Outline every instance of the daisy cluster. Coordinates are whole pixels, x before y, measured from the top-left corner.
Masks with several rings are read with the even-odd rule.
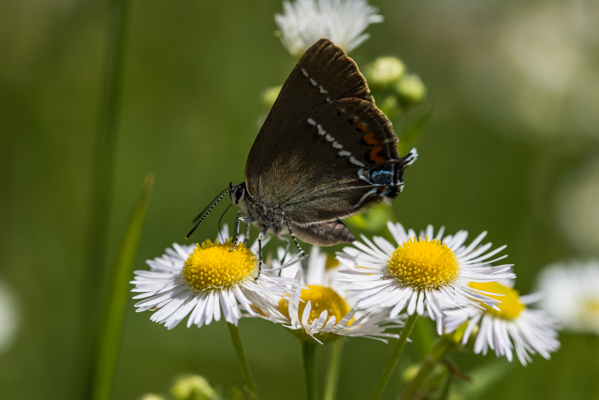
[[[209,241],[193,246],[182,246],[175,243],[162,257],[147,261],[151,271],[135,271],[135,279],[131,282],[136,287],[131,291],[140,293],[133,298],[141,301],[135,304],[138,312],[153,310],[151,320],[165,325],[168,329],[172,329],[188,316],[187,326],[195,325],[199,327],[221,319],[222,315],[227,322],[237,325],[242,316],[263,318],[283,325],[301,337],[313,339],[320,343],[344,336],[373,338],[386,342],[388,338],[397,338],[398,334],[384,333],[387,328],[398,328],[403,325],[399,318],[391,318],[383,313],[373,313],[372,309],[360,310],[350,306],[345,297],[345,292],[338,288],[336,276],[339,262],[320,252],[318,247],[313,248],[309,258],[307,271],[302,269],[298,255],[292,256],[282,248],[277,249],[278,256],[270,266],[263,265],[260,271],[258,264],[258,240],[250,248],[241,243],[232,252],[233,243],[228,237],[228,228],[226,224],[215,243]],[[242,234],[239,241],[245,240]]]
[[[151,271],[136,271],[133,280],[137,311],[154,310],[151,319],[171,329],[187,317],[187,326],[195,325],[199,327],[221,319],[236,325],[243,316],[263,318],[286,327],[302,340],[315,340],[322,343],[344,337],[366,337],[386,342],[399,336],[387,330],[403,327],[406,318],[417,315],[427,317],[436,322],[438,333],[442,335],[461,330],[462,344],[474,339],[474,352],[485,354],[490,350],[512,361],[514,352],[524,366],[531,361],[531,355],[537,353],[546,358],[559,347],[555,322],[542,311],[527,307],[539,299],[538,295],[521,296],[512,288],[515,277],[510,264],[498,264],[506,255],[499,255],[506,246],[493,249],[491,243],[484,243],[485,231],[468,243],[466,230],[446,236],[443,228],[435,232],[431,225],[418,234],[412,229],[407,230],[400,224],[387,223],[392,242],[376,235],[371,240],[365,237],[339,252],[335,258],[315,246],[310,253],[306,268],[302,267],[299,257],[280,247],[270,265],[258,266],[258,241],[248,248],[243,242],[234,250],[226,225],[217,240],[191,246],[172,245],[162,257],[147,261]]]

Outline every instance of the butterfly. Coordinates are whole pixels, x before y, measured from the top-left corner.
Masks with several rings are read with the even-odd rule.
[[[388,119],[376,106],[369,92],[367,83],[354,61],[340,48],[327,39],[321,39],[307,49],[285,82],[250,151],[245,168],[245,181],[224,190],[215,199],[197,218],[198,222],[185,239],[191,234],[223,197],[230,195],[232,202],[241,208],[237,215],[234,233],[234,249],[238,242],[240,223],[246,223],[246,239],[250,223],[259,228],[259,259],[262,264],[261,240],[269,233],[289,242],[282,234],[289,233],[301,254],[305,254],[296,239],[315,245],[325,246],[354,241],[355,237],[340,219],[365,211],[370,205],[394,199],[403,187],[402,175],[405,168],[416,160],[417,154],[415,149],[403,157],[399,157],[397,145],[398,140]]]

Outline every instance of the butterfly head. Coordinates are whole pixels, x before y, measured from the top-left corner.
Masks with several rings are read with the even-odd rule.
[[[247,193],[246,186],[245,182],[234,186],[230,186],[230,191],[229,191],[232,203],[236,205],[240,205],[240,203],[244,203],[246,199]]]

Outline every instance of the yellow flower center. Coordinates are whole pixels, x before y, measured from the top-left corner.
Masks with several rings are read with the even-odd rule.
[[[183,275],[186,281],[194,288],[201,291],[205,291],[230,287],[235,285],[249,277],[254,278],[257,274],[257,257],[242,243],[238,244],[237,248],[231,252],[233,244],[230,240],[223,244],[213,243],[207,239],[201,246],[198,244],[183,266]]]
[[[588,301],[586,304],[586,311],[590,312],[591,313],[599,313],[599,300],[594,300],[596,301]]]
[[[588,326],[593,326],[597,323],[595,322],[599,316],[599,299],[589,299],[582,303],[577,313],[577,317],[582,324]]]
[[[468,284],[471,288],[491,293],[499,294],[504,296],[495,296],[487,294],[486,295],[501,302],[496,306],[502,311],[498,311],[486,305],[481,303],[485,308],[487,312],[502,318],[510,320],[516,319],[521,312],[527,307],[519,301],[519,292],[513,289],[500,284],[496,282],[486,282],[482,283],[478,282],[472,282]]]
[[[389,273],[400,281],[404,285],[420,288],[438,289],[451,283],[459,276],[459,265],[457,257],[451,249],[444,243],[437,239],[429,240],[427,236],[425,239],[420,238],[416,239],[412,238],[402,244],[394,250],[387,263],[387,268]]]
[[[305,308],[308,301],[311,301],[311,309],[308,321],[309,325],[322,314],[323,310],[327,310],[327,323],[331,316],[335,316],[337,323],[350,311],[350,307],[342,297],[337,292],[330,288],[318,285],[306,285],[310,290],[303,289],[301,295],[302,302],[299,303],[299,319],[301,320]],[[288,301],[282,298],[279,303],[279,311],[288,318],[290,318],[288,308]],[[347,327],[353,322],[353,318],[347,323]]]
[[[339,260],[337,260],[333,254],[327,254],[326,262],[325,265],[325,269],[327,270],[335,268],[337,268],[340,264]]]

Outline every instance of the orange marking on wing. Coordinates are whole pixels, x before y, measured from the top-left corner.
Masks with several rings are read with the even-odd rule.
[[[362,139],[366,144],[371,145],[375,145],[379,143],[379,139],[378,141],[374,136],[374,133],[370,132],[368,133],[362,137]]]
[[[368,127],[365,123],[361,122],[355,127],[358,129],[363,132],[368,132]]]
[[[355,124],[358,120],[358,118],[356,117],[352,117],[348,119],[348,122],[352,124]]]
[[[369,151],[369,159],[377,164],[380,164],[386,161],[385,157],[380,155],[379,153],[383,150],[383,148],[379,146],[376,147]]]

